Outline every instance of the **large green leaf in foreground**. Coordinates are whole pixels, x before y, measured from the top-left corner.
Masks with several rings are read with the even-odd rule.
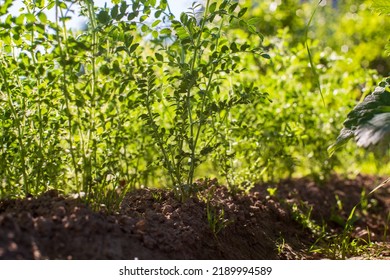
[[[385,144],[390,144],[390,93],[389,89],[390,83],[390,78],[388,78],[381,82],[377,88],[360,103],[347,115],[347,119],[343,123],[344,127],[341,131],[336,141],[337,142],[328,148],[329,153],[333,154],[335,150],[339,148],[349,141],[352,138],[354,138],[358,146],[366,148],[370,146],[377,145],[378,143]]]

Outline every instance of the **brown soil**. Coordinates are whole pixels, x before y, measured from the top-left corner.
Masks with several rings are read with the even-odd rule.
[[[362,201],[362,192],[368,193],[379,183],[379,179],[367,176],[359,176],[353,180],[334,177],[326,183],[318,184],[308,179],[297,179],[285,180],[279,183],[258,185],[247,194],[242,193],[230,194],[224,186],[218,186],[215,180],[208,183],[198,182],[199,192],[197,197],[182,202],[177,200],[171,192],[159,190],[141,189],[127,195],[118,213],[112,214],[93,211],[76,199],[67,198],[54,191],[45,192],[41,197],[0,201],[0,259],[205,259],[314,259],[343,257],[335,245],[342,243],[340,239],[352,241],[354,237],[364,250],[345,250],[347,258],[389,258],[389,237],[387,233],[390,211],[390,191],[388,187],[384,187]],[[347,232],[343,230],[352,209],[360,201],[364,202],[357,207],[352,219],[353,229]],[[276,188],[276,192],[271,196],[267,188]],[[207,211],[214,214],[208,223]],[[213,194],[213,198],[206,202]]]

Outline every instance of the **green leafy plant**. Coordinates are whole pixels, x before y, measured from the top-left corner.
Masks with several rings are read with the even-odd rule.
[[[222,230],[227,226],[233,222],[225,218],[225,212],[223,208],[219,207],[215,201],[213,201],[214,194],[216,189],[216,186],[212,183],[211,184],[206,191],[206,196],[200,196],[200,200],[201,198],[206,204],[206,209],[207,221],[210,228],[215,238],[216,237],[217,238],[218,233]],[[210,183],[208,182],[210,181],[206,180],[205,184],[206,186]]]
[[[385,0],[373,0],[372,9],[377,12],[381,14],[384,14],[389,15],[390,13],[390,5],[389,1]]]
[[[252,80],[241,79],[246,70],[242,59],[248,56],[268,58],[261,47],[262,37],[252,22],[242,20],[248,8],[242,8],[234,1],[207,1],[205,7],[195,3],[189,12],[175,19],[166,1],[150,1],[116,2],[112,8],[97,8],[92,1],[48,1],[26,2],[20,14],[15,16],[7,13],[12,1],[6,0],[1,8],[1,51],[0,64],[2,113],[1,117],[2,195],[37,193],[52,188],[61,188],[78,193],[93,205],[105,204],[118,205],[112,200],[121,199],[115,193],[124,193],[129,189],[156,182],[156,178],[164,178],[160,185],[170,185],[184,200],[192,191],[196,170],[219,147],[231,144],[217,137],[220,130],[224,131],[232,120],[231,111],[236,108],[240,110],[252,102],[265,103],[267,97]],[[82,15],[89,19],[85,29],[78,31],[70,30],[66,24],[74,14],[73,5],[80,5]],[[244,40],[235,40],[231,24],[243,25],[259,43],[251,45]],[[45,14],[46,9],[55,13],[55,20],[51,22]]]
[[[368,248],[372,245],[370,241],[367,241],[361,238],[353,238],[351,234],[353,230],[353,225],[356,219],[355,214],[356,209],[356,205],[351,211],[345,223],[343,230],[340,234],[328,234],[325,232],[317,239],[315,243],[311,246],[310,251],[320,253],[332,259],[345,259],[351,256],[361,255],[366,252],[367,252]]]
[[[318,234],[323,231],[323,228],[320,226],[312,219],[311,214],[313,208],[312,206],[308,207],[308,206],[303,204],[299,207],[295,202],[291,207],[292,215],[295,220],[300,224],[301,224],[304,229],[308,229],[314,233],[314,234]]]
[[[164,35],[168,35],[170,41],[167,45],[167,36],[162,39],[156,38],[153,42],[158,50],[154,57],[147,57],[152,63],[145,68],[146,77],[141,77],[138,81],[138,86],[143,89],[143,93],[139,98],[146,111],[140,117],[148,126],[160,153],[159,162],[166,168],[177,193],[185,198],[192,188],[196,169],[216,147],[228,144],[218,139],[219,129],[223,130],[228,120],[230,110],[238,105],[250,103],[255,99],[262,100],[266,98],[253,83],[237,82],[229,85],[232,76],[244,73],[245,69],[240,66],[240,55],[247,53],[259,56],[267,57],[260,47],[253,48],[245,42],[229,41],[229,36],[224,35],[229,31],[224,27],[234,21],[244,24],[261,40],[261,35],[248,23],[241,19],[246,12],[246,8],[239,9],[237,3],[233,1],[223,1],[219,3],[207,0],[204,11],[200,17],[196,11],[201,7],[194,4],[190,13],[182,13],[179,20],[171,18],[172,30],[162,30]],[[157,107],[163,105],[163,112]]]
[[[330,158],[324,149],[336,138],[339,131],[335,124],[342,122],[343,114],[375,84],[379,76],[376,70],[369,70],[371,64],[385,72],[386,66],[378,53],[383,49],[379,39],[387,29],[381,17],[374,17],[363,0],[356,4],[345,0],[336,11],[328,5],[318,7],[316,15],[322,21],[329,18],[325,28],[314,20],[307,33],[312,59],[321,83],[325,106],[319,106],[318,81],[308,63],[305,42],[305,26],[312,12],[312,6],[294,1],[264,1],[260,3],[229,1],[206,1],[204,6],[195,4],[177,18],[172,14],[167,1],[113,1],[113,7],[96,7],[92,1],[26,1],[18,15],[9,14],[12,0],[3,0],[0,10],[0,157],[1,197],[20,196],[39,193],[52,188],[78,194],[97,207],[102,204],[115,208],[126,191],[142,186],[170,186],[182,200],[197,192],[194,180],[198,177],[221,176],[232,191],[251,188],[258,181],[274,181],[287,177],[310,175],[321,181],[337,168],[353,168],[352,161],[364,162],[364,152],[349,147]],[[69,19],[76,16],[76,5],[89,22],[79,30],[69,29]],[[45,14],[49,11],[56,15],[53,21]],[[340,37],[349,34],[341,47]]]
[[[223,209],[218,209],[213,206],[207,203],[207,207],[206,211],[207,215],[207,220],[211,230],[215,237],[216,237],[219,232],[227,226],[228,222],[225,218],[225,214]]]
[[[383,0],[374,0],[372,5],[372,9],[377,12],[381,14],[388,15],[390,15],[390,5],[389,1]],[[388,54],[390,54],[390,45],[389,42],[386,46]]]
[[[388,110],[390,100],[389,89],[390,79],[388,78],[380,83],[373,92],[369,95],[350,112],[348,113],[347,118],[344,122],[344,127],[341,131],[337,139],[336,143],[329,147],[328,151],[332,155],[335,151],[337,149],[344,145],[349,139],[354,138],[359,146],[366,147],[373,146],[382,143],[382,148],[387,148],[388,144],[389,116],[389,108]],[[372,5],[372,9],[377,12],[389,15],[390,7],[389,1],[375,0]]]
[[[127,83],[131,77],[132,68],[120,69],[120,65],[128,64],[129,57],[121,56],[118,48],[127,44],[129,54],[134,53],[138,43],[131,44],[132,38],[142,41],[142,37],[137,32],[137,25],[135,21],[121,22],[124,15],[131,19],[131,15],[126,11],[130,6],[124,2],[114,7],[110,16],[105,8],[98,10],[91,1],[80,2],[81,12],[89,18],[89,26],[81,31],[71,31],[66,24],[73,14],[72,7],[75,3],[71,1],[42,1],[26,2],[19,15],[15,16],[7,13],[13,1],[5,1],[1,8],[1,40],[0,44],[1,102],[3,110],[1,117],[1,136],[2,162],[0,172],[2,178],[1,195],[14,195],[37,194],[42,191],[52,188],[64,189],[68,192],[77,192],[93,205],[105,204],[116,205],[121,198],[113,193],[125,193],[125,190],[147,183],[154,168],[148,167],[153,160],[150,138],[143,127],[137,124],[138,117],[136,110],[130,111],[137,106],[133,96],[128,97],[134,82]],[[45,13],[46,9],[55,14],[55,20],[50,22]],[[111,24],[110,28],[106,28],[108,18]],[[138,10],[140,4],[131,6]]]

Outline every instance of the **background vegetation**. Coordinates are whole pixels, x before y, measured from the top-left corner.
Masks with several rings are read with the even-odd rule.
[[[290,176],[311,176],[317,180],[324,180],[333,172],[346,175],[383,172],[387,169],[382,163],[386,152],[360,150],[352,143],[329,159],[327,148],[335,141],[348,111],[370,92],[383,77],[389,75],[390,67],[385,51],[390,23],[387,18],[371,11],[371,1],[321,1],[306,37],[307,24],[317,4],[309,1],[288,0],[244,1],[204,1],[203,6],[195,4],[178,18],[172,14],[166,1],[114,1],[114,8],[97,8],[92,1],[26,1],[18,16],[7,13],[14,0],[2,0],[0,11],[0,197],[34,195],[53,188],[68,192],[83,193],[88,200],[114,207],[120,201],[116,189],[127,190],[142,186],[167,187],[174,189],[180,197],[186,197],[194,191],[196,178],[218,177],[232,189],[248,188],[256,182],[281,179]],[[72,11],[78,6],[89,21],[85,30],[70,30],[67,26],[70,17],[76,16]],[[311,70],[306,44],[310,47],[312,58],[318,76]],[[56,14],[55,22],[48,19],[47,11]]]

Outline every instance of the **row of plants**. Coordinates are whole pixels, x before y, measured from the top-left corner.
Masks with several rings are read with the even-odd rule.
[[[196,13],[200,6],[194,4],[190,13],[183,13],[178,20],[172,15],[166,1],[134,1],[130,4],[123,1],[110,8],[96,8],[92,1],[81,2],[81,13],[89,17],[89,26],[84,32],[73,32],[65,27],[74,1],[43,1],[25,2],[25,11],[16,17],[6,13],[13,1],[5,1],[1,11],[4,19],[2,23],[2,103],[4,110],[2,117],[2,195],[38,193],[48,188],[64,188],[84,193],[88,199],[102,200],[118,187],[131,188],[152,182],[162,174],[162,185],[171,185],[183,199],[189,193],[194,181],[195,170],[220,143],[216,133],[227,119],[230,109],[249,102],[256,97],[266,98],[252,82],[238,82],[239,74],[244,70],[239,57],[248,54],[267,58],[260,47],[237,42],[229,38],[225,25],[235,21],[246,26],[261,40],[256,28],[241,19],[246,10],[233,1],[214,2],[208,1],[201,17]],[[55,10],[56,22],[50,22],[44,10]]]
[[[312,175],[319,180],[324,179],[336,169],[346,171],[363,161],[366,153],[352,145],[329,159],[327,148],[336,139],[346,112],[360,99],[369,93],[384,73],[390,72],[383,53],[385,27],[390,24],[372,13],[367,1],[345,1],[335,10],[328,4],[317,9],[318,25],[313,22],[306,36],[307,23],[315,6],[299,1],[263,1],[254,4],[249,1],[205,1],[201,4],[195,3],[177,18],[173,15],[166,0],[113,1],[113,7],[97,8],[92,1],[54,0],[24,1],[23,10],[16,16],[8,12],[14,0],[3,0],[0,10],[0,82],[1,130],[0,197],[34,195],[51,188],[83,194],[87,201],[115,208],[126,191],[141,186],[170,187],[184,200],[196,190],[196,178],[221,177],[231,189],[248,188],[258,181],[276,180],[288,176]],[[70,30],[67,25],[70,18],[76,16],[79,6],[80,13],[88,18],[88,26],[83,30]],[[48,20],[47,11],[56,14],[55,21]],[[308,45],[311,52],[313,71],[308,58]],[[341,35],[352,39],[340,41]]]

